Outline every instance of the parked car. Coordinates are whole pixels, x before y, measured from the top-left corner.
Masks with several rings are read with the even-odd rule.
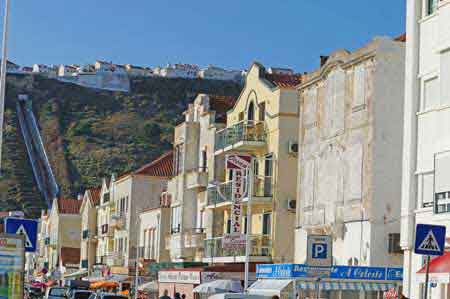
[[[61,287],[51,287],[47,289],[45,299],[58,299],[67,298],[67,288]]]
[[[86,299],[90,298],[90,296],[94,293],[93,291],[83,290],[73,289],[75,290],[71,290],[70,294],[68,297],[68,299]]]
[[[94,293],[88,298],[91,299],[128,299],[128,297],[123,295],[113,294],[115,293]]]
[[[25,289],[26,290],[28,294],[28,298],[33,299],[41,299],[44,295],[44,293],[41,288],[37,287],[30,286],[26,286]]]

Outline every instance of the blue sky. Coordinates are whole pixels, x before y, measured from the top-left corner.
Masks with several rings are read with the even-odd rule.
[[[325,55],[338,48],[355,49],[363,45],[378,35],[396,36],[405,31],[405,0],[225,0],[61,0],[13,0],[11,5],[9,58],[22,65],[30,65],[34,63],[89,63],[98,58],[116,62],[153,66],[176,62],[193,63],[201,65],[214,64],[230,68],[246,68],[254,59],[268,66],[291,67],[298,71],[307,71],[317,68],[320,55]]]

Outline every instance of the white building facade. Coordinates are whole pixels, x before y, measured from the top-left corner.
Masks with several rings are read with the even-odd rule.
[[[300,100],[300,119],[297,224],[295,245],[296,263],[305,264],[308,234],[329,235],[333,236],[333,256],[335,265],[348,266],[402,266],[402,254],[399,246],[400,232],[401,156],[403,103],[404,57],[404,43],[385,38],[376,38],[366,46],[353,52],[339,50],[323,61],[319,69],[304,76],[299,88]]]
[[[447,229],[447,239],[450,234],[450,211],[449,198],[450,184],[448,180],[450,173],[450,134],[448,130],[450,115],[450,1],[426,0],[407,0],[407,39],[405,85],[405,103],[403,157],[402,203],[402,232],[401,245],[404,250],[404,294],[410,298],[423,298],[424,274],[419,272],[424,266],[424,256],[414,254],[415,226],[420,223],[445,225]],[[429,298],[448,298],[450,294],[449,278],[450,266],[444,260],[448,254],[446,251],[445,256],[432,261],[430,280],[435,283],[434,287],[429,289]],[[436,273],[434,265],[442,268],[443,273]]]

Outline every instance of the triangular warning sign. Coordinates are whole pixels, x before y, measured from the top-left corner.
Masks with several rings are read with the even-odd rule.
[[[423,240],[421,244],[419,245],[418,249],[422,250],[439,252],[441,251],[440,247],[432,230],[429,230],[428,234],[426,236]]]
[[[31,242],[27,233],[23,225],[20,225],[15,234],[22,235],[25,237],[25,247],[28,248],[32,248],[33,246],[32,242]]]

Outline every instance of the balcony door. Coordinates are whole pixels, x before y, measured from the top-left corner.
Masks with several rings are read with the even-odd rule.
[[[264,173],[264,197],[268,197],[272,196],[272,185],[273,165],[273,156],[272,154],[268,154],[265,158]]]

